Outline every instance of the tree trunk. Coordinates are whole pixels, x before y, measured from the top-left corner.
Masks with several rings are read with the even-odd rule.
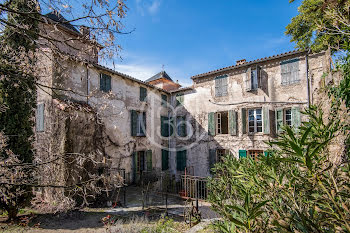
[[[8,218],[7,220],[8,222],[16,220],[18,212],[18,208],[14,206],[10,206],[7,208],[6,209],[8,213]]]

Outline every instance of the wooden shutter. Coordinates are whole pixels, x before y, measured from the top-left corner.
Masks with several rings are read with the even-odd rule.
[[[105,79],[103,74],[101,72],[100,77],[100,89],[101,91],[105,91]]]
[[[261,67],[257,65],[256,68],[257,72],[257,76],[258,88],[262,88],[262,78],[261,71]]]
[[[137,136],[137,127],[138,117],[138,113],[134,110],[130,110],[131,120],[131,136]]]
[[[239,150],[239,158],[246,158],[247,156],[247,151],[245,150]]]
[[[105,91],[107,92],[111,91],[111,76],[107,75],[103,75],[105,76]]]
[[[132,154],[132,158],[133,164],[132,162],[133,166],[133,170],[134,182],[136,182],[136,177],[138,164],[136,163],[138,163],[137,152],[133,152]]]
[[[146,164],[147,171],[152,171],[152,150],[148,150],[147,152],[146,150],[146,162],[147,166]]]
[[[209,168],[210,172],[211,170],[214,166],[214,165],[216,162],[216,149],[209,149]]]
[[[252,70],[251,67],[249,67],[246,72],[245,88],[246,91],[251,91],[251,74]]]
[[[186,167],[186,150],[181,150],[183,151],[177,151],[176,159],[177,169],[179,171],[184,171]]]
[[[228,87],[227,75],[223,75],[215,78],[215,96],[219,97],[228,95],[227,94],[227,85]]]
[[[177,124],[176,122],[177,134],[181,137],[186,137],[187,132],[186,131],[186,117],[184,116],[179,116],[175,119],[177,119]]]
[[[162,94],[161,96],[162,100],[161,106],[162,105],[163,106],[167,106],[167,95]]]
[[[44,130],[44,104],[42,103],[37,105],[36,120],[36,131],[39,132],[43,132]]]
[[[169,169],[169,151],[167,150],[162,149],[162,170],[164,171]]]
[[[216,127],[215,114],[214,112],[210,112],[209,114],[208,112],[208,131],[209,135],[214,136],[215,136],[216,132]]]
[[[298,129],[301,124],[300,108],[298,107],[292,107],[292,112],[291,110],[292,118],[292,126],[294,129]]]
[[[270,125],[269,112],[269,108],[268,106],[264,106],[263,109],[263,126],[264,134],[270,134]]]
[[[282,131],[281,127],[283,126],[283,109],[276,109],[276,114],[275,112],[276,120],[276,133],[280,133]]]
[[[228,114],[229,128],[229,134],[232,135],[237,135],[237,112],[233,110],[229,110]]]
[[[246,108],[242,108],[241,110],[241,114],[242,120],[241,118],[242,124],[242,133],[245,134],[247,133],[247,110]]]
[[[142,121],[143,124],[141,126],[141,133],[142,135],[146,135],[146,112],[144,112],[142,113],[142,117],[143,123]]]
[[[147,93],[147,89],[143,87],[140,87],[140,101],[146,101]]]

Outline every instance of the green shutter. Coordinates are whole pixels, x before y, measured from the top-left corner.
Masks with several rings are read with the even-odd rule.
[[[270,107],[266,106],[264,107],[263,108],[263,126],[264,134],[270,134],[270,125],[269,112],[269,108]]]
[[[169,137],[169,126],[168,117],[164,116],[161,116],[161,136],[164,137]]]
[[[271,153],[268,151],[264,151],[264,155],[267,157],[269,157]]]
[[[132,155],[133,172],[133,174],[135,183],[136,182],[137,166],[137,160],[138,162],[137,156],[137,152],[133,152]]]
[[[148,150],[147,152],[146,150],[146,160],[147,166],[146,164],[147,170],[148,171],[152,171],[152,150]]]
[[[162,94],[161,97],[162,101],[161,105],[163,106],[167,106],[167,100],[168,102],[167,97],[167,95]]]
[[[301,123],[300,108],[298,107],[292,107],[292,112],[291,110],[292,118],[292,126],[294,129],[298,129],[300,127]]]
[[[214,165],[216,162],[216,149],[209,149],[209,168],[210,172],[211,170],[214,166]]]
[[[146,112],[144,112],[142,113],[142,117],[143,123],[141,129],[141,133],[142,135],[146,135],[146,131],[147,133],[146,128]]]
[[[105,91],[107,92],[111,91],[111,76],[107,75],[103,75],[105,76]]]
[[[104,74],[101,73],[100,76],[100,89],[101,91],[105,91],[105,83]]]
[[[214,112],[210,112],[209,114],[208,112],[208,131],[209,135],[214,136],[215,136],[216,132],[216,125],[215,118],[215,114]]]
[[[143,87],[140,87],[140,101],[146,101],[147,93],[147,89]]]
[[[280,133],[282,130],[282,128],[281,128],[283,125],[283,109],[277,109],[275,111],[277,112],[275,113],[276,119],[276,133]]]
[[[130,110],[131,120],[131,136],[137,136],[137,125],[138,113],[134,110]]]
[[[164,171],[169,169],[169,151],[167,150],[162,149],[162,170]]]
[[[245,150],[239,150],[239,158],[246,158],[247,156],[247,151]]]
[[[186,150],[181,150],[183,151],[177,151],[176,158],[176,162],[178,172],[179,171],[184,171],[186,167]]]
[[[229,134],[232,135],[237,135],[237,112],[233,110],[230,110],[228,113],[229,129]]]
[[[242,122],[242,133],[245,134],[247,133],[247,110],[246,108],[242,108],[241,110],[241,114],[242,120],[241,118]]]
[[[183,105],[184,101],[184,94],[182,93],[178,93],[180,94],[176,94],[176,106]]]

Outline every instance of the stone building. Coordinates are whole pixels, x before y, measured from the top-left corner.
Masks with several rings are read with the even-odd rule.
[[[227,152],[238,158],[250,155],[254,157],[262,156],[268,147],[263,141],[275,138],[282,123],[297,127],[303,118],[300,111],[314,101],[313,94],[318,87],[323,73],[329,69],[329,57],[325,52],[310,54],[304,51],[295,51],[248,62],[241,60],[235,65],[191,77],[194,85],[182,88],[178,83],[173,81],[164,70],[144,82],[98,64],[97,53],[103,48],[87,37],[86,48],[84,43],[71,46],[79,49],[75,50],[65,49],[60,43],[56,48],[69,55],[64,58],[53,49],[53,45],[47,46],[43,40],[37,55],[41,58],[38,67],[40,74],[36,123],[36,149],[40,158],[46,158],[61,154],[95,153],[100,163],[109,168],[124,169],[130,176],[129,182],[136,181],[143,171],[167,172],[178,175],[185,172],[198,176],[210,176],[210,168]],[[57,23],[61,31],[48,32],[64,38],[68,36],[84,37],[88,35],[86,27],[79,31],[62,23],[62,16],[52,17],[48,15],[49,24],[43,26],[47,31],[51,23]],[[83,56],[78,55],[83,50]]]

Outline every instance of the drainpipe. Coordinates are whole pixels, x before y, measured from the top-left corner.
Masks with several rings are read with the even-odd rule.
[[[310,107],[310,84],[309,75],[309,71],[308,56],[310,52],[310,49],[309,49],[306,54],[305,60],[306,62],[306,70],[307,86],[307,99],[308,107]]]
[[[89,78],[89,72],[88,65],[86,62],[86,103],[89,104],[89,81],[88,76]]]

